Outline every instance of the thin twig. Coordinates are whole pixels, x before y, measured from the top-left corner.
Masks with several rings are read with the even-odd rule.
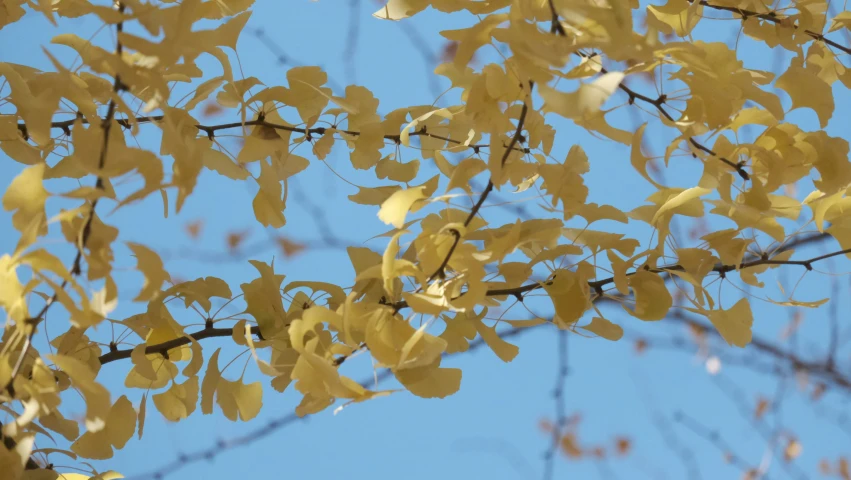
[[[500,160],[500,166],[503,168],[507,160],[522,136],[522,132],[528,110],[528,106],[525,99],[524,99],[515,132]],[[453,229],[452,231],[454,238],[453,242],[447,254],[435,272],[428,277],[428,283],[438,277],[443,277],[447,266],[461,238],[461,233]],[[469,226],[494,188],[493,178],[491,176],[487,185],[468,215],[463,224],[465,228]]]

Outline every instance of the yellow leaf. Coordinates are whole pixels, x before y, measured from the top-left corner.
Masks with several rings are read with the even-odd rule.
[[[102,460],[112,458],[113,454],[113,450],[109,443],[109,439],[106,432],[102,430],[97,432],[87,432],[75,441],[70,447],[71,451],[85,458]]]
[[[670,0],[663,6],[655,6],[651,5],[647,7],[648,14],[647,19],[649,24],[668,34],[674,33],[680,37],[687,37],[702,17],[703,6],[698,2],[690,2],[686,0]]]
[[[203,364],[203,357],[202,348],[199,342],[192,337],[188,335],[186,336],[191,340],[190,346],[192,354],[191,360],[183,370],[182,374],[187,377],[193,377],[199,372]]]
[[[504,362],[510,362],[516,357],[519,352],[519,348],[515,345],[511,344],[500,338],[496,331],[495,327],[487,327],[480,319],[472,318],[472,322],[475,326],[476,330],[491,350]]]
[[[593,317],[590,324],[580,327],[608,340],[616,341],[623,337],[623,329],[619,325],[615,324],[608,320],[600,317]]]
[[[51,430],[59,433],[69,441],[73,441],[79,437],[79,424],[72,420],[65,418],[58,411],[54,411],[47,415],[43,415],[39,417],[39,423],[43,426]]]
[[[552,206],[556,207],[561,199],[564,209],[564,218],[568,219],[585,204],[588,194],[588,190],[583,181],[582,174],[588,173],[589,169],[588,157],[579,145],[573,145],[570,150],[563,164],[550,164],[542,165],[537,169],[544,181],[542,186],[552,198]]]
[[[474,26],[457,30],[446,30],[439,32],[442,36],[450,40],[458,43],[453,60],[453,63],[458,66],[463,66],[468,64],[477,50],[483,46],[489,44],[495,29],[502,23],[509,19],[509,14],[502,13],[489,15],[482,18]]]
[[[265,160],[260,160],[261,172],[257,181],[259,189],[252,203],[256,219],[263,225],[268,227],[279,228],[283,227],[286,223],[286,219],[283,212],[285,208],[285,204],[282,195],[282,187],[279,179],[275,171],[271,165],[267,164]]]
[[[289,84],[289,97],[284,101],[289,105],[295,106],[298,111],[299,115],[308,127],[314,123],[328,102],[332,92],[330,88],[321,86],[327,82],[327,74],[318,67],[314,66],[290,68],[287,72],[287,77]]]
[[[254,260],[248,261],[259,271],[260,277],[249,283],[241,284],[247,306],[245,312],[254,317],[264,338],[272,338],[283,326],[287,316],[281,299],[280,288],[285,276],[274,272],[274,262],[270,265]]]
[[[629,309],[626,305],[623,306],[630,314],[642,320],[651,321],[660,320],[665,317],[672,305],[673,300],[666,286],[664,281],[660,275],[644,270],[639,270],[633,275],[629,277],[629,286],[633,290],[635,298],[635,305],[634,310]]]
[[[146,415],[147,396],[147,392],[142,395],[140,403],[138,414],[138,438],[141,439],[143,434]]]
[[[410,369],[400,370],[394,372],[397,379],[404,386],[412,393],[423,398],[443,398],[456,392],[459,391],[462,374],[461,370],[454,368],[438,368],[440,363],[440,357],[431,365]]]
[[[843,28],[851,30],[851,11],[844,11],[839,13],[833,17],[831,25],[828,32],[831,32]]]
[[[385,223],[390,224],[397,228],[403,228],[406,216],[415,202],[426,198],[424,193],[425,187],[416,187],[408,189],[396,191],[386,200],[382,204],[378,214],[379,219]]]
[[[355,203],[365,205],[380,205],[386,201],[390,196],[396,192],[402,189],[398,186],[383,186],[371,188],[359,187],[359,190],[357,194],[349,195],[348,199]]]
[[[112,407],[107,418],[107,425],[106,429],[109,437],[110,443],[116,448],[121,449],[134,434],[136,427],[137,414],[127,396],[121,396]]]
[[[2,204],[5,211],[15,211],[12,215],[12,225],[22,233],[35,217],[46,219],[46,214],[44,208],[45,202],[49,195],[43,186],[45,164],[39,164],[24,169],[19,175],[14,178],[7,188],[2,198]],[[40,234],[46,234],[46,223],[41,227]]]
[[[545,108],[566,118],[579,118],[598,112],[607,99],[613,95],[624,78],[624,72],[609,72],[588,83],[582,84],[576,91],[569,93],[559,92],[545,85],[541,85],[539,91],[545,103]]]
[[[398,21],[413,15],[421,11],[427,7],[429,3],[427,0],[389,0],[385,5],[372,14],[375,18]]]
[[[88,366],[77,359],[69,356],[56,354],[47,356],[58,368],[69,376],[76,387],[83,395],[87,406],[85,422],[87,430],[94,432],[102,430],[106,421],[106,416],[111,404],[109,391],[102,385],[95,381],[96,374]]]
[[[125,386],[129,388],[154,389],[165,387],[178,372],[178,369],[172,361],[164,359],[161,355],[156,355],[150,362],[156,377],[153,379],[143,377],[135,365],[128,374],[125,380]]]
[[[379,179],[386,178],[390,180],[404,183],[409,182],[415,178],[419,168],[420,163],[418,159],[407,163],[398,162],[389,158],[384,158],[379,161],[376,167],[376,174]]]
[[[145,353],[147,347],[147,343],[142,343],[133,348],[131,352],[131,360],[137,373],[143,377],[153,381],[157,379],[157,373],[153,367],[152,362]]]
[[[206,313],[212,309],[210,298],[215,297],[226,299],[230,299],[232,295],[229,286],[221,279],[214,277],[206,277],[176,284],[164,292],[164,296],[173,295],[183,298],[185,307],[188,308],[193,303],[198,303]]]
[[[420,122],[424,122],[433,116],[437,116],[442,118],[451,119],[453,116],[452,112],[447,108],[442,108],[440,109],[432,110],[416,118],[402,129],[400,136],[400,143],[405,146],[410,146],[410,134],[416,131],[416,127]]]
[[[590,289],[584,278],[578,273],[573,271],[560,269],[555,271],[551,281],[543,284],[543,287],[552,300],[558,320],[559,327],[564,328],[578,321],[589,306]]]
[[[147,301],[153,299],[159,294],[161,286],[165,281],[170,280],[170,277],[164,268],[162,260],[155,252],[140,244],[127,242],[127,245],[131,250],[137,261],[137,268],[145,276],[145,282],[142,289],[133,301]]]
[[[24,288],[19,279],[17,273],[17,264],[10,255],[5,254],[0,257],[0,305],[11,318],[17,323],[22,321],[28,317],[28,312],[27,303],[24,294]]]
[[[221,375],[218,369],[218,358],[221,348],[219,348],[213,353],[209,359],[205,375],[201,385],[201,410],[204,415],[213,413],[213,401],[219,383],[221,379]]]
[[[72,451],[86,458],[97,459],[107,459],[113,457],[113,447],[121,449],[132,436],[136,428],[136,413],[131,403],[125,396],[121,396],[110,409],[107,418],[104,428],[95,432],[89,431],[76,440],[70,447]]]
[[[402,298],[414,312],[430,315],[439,315],[448,310],[452,310],[452,307],[444,295],[435,295],[424,293],[414,293],[402,292]]]
[[[695,199],[707,194],[713,190],[699,187],[693,187],[683,191],[667,200],[656,212],[651,220],[651,224],[656,224],[663,215],[670,212],[677,213],[676,209]]]
[[[733,345],[744,348],[747,344],[751,342],[752,336],[753,317],[747,298],[742,298],[731,308],[727,310],[719,310],[709,311],[707,316],[723,338],[729,345]]]
[[[337,130],[328,128],[320,138],[313,143],[313,148],[312,150],[317,159],[324,160],[330,153],[335,141],[334,134]]]
[[[822,79],[818,75],[810,64],[804,69],[801,58],[794,58],[786,71],[775,83],[776,87],[782,89],[787,92],[792,100],[792,110],[803,107],[812,109],[818,116],[821,128],[825,128],[833,114],[834,108],[834,100],[831,87]]]
[[[635,131],[632,140],[630,161],[633,167],[638,173],[655,187],[658,189],[664,188],[662,186],[653,180],[647,172],[647,164],[653,160],[645,156],[641,151],[641,147],[643,140],[643,135],[646,128],[647,124],[645,123]]]
[[[157,410],[169,421],[176,422],[189,416],[195,409],[198,402],[199,386],[197,376],[193,376],[184,383],[180,384],[173,382],[171,387],[167,391],[157,394],[152,397]]]
[[[399,352],[399,358],[393,370],[402,370],[416,368],[433,363],[435,359],[440,357],[445,350],[447,345],[445,340],[431,335],[425,332],[426,328],[430,326],[430,322],[426,322],[412,334],[405,342]]]
[[[255,417],[259,412],[262,405],[262,387],[259,381],[249,384],[244,384],[240,381],[232,382],[224,379],[220,379],[216,391],[216,399],[226,418],[235,421],[239,418],[243,421],[248,421]]]
[[[218,173],[228,178],[239,180],[243,180],[248,178],[249,174],[248,170],[231,160],[227,155],[220,151],[210,148],[203,150],[202,161],[205,167]]]

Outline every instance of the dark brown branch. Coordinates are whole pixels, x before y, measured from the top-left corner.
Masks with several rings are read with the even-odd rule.
[[[322,127],[305,128],[271,123],[261,116],[256,119],[244,122],[234,122],[222,124],[208,125],[196,124],[195,127],[200,131],[206,133],[209,138],[214,138],[217,131],[248,126],[261,126],[277,130],[282,130],[302,134],[308,137],[321,136],[332,130],[336,132],[357,136],[362,132]],[[427,132],[425,127],[410,133],[409,137],[423,136],[437,139],[473,150],[477,152],[484,148],[489,148],[489,144],[467,144],[463,141]],[[154,116],[145,116],[133,117],[132,122],[128,119],[121,119],[115,120],[121,127],[128,128],[135,124],[155,123],[164,119],[164,115],[156,115]],[[79,121],[83,124],[89,124],[87,119],[81,117],[73,119],[51,122],[51,128],[60,129],[68,133],[75,122]],[[398,145],[401,141],[401,134],[386,134],[383,139],[392,141]],[[27,138],[27,126],[23,123],[18,123],[18,128],[24,137]],[[511,150],[523,153],[528,153],[527,149],[512,146]]]
[[[163,354],[175,348],[190,344],[192,340],[199,341],[207,338],[222,337],[231,337],[233,333],[233,328],[204,328],[204,329],[161,343],[147,346],[145,350],[145,354]],[[114,350],[106,353],[100,356],[99,360],[102,365],[113,362],[118,360],[130,358],[133,350],[134,349]],[[252,334],[256,335],[261,331],[257,325],[250,328]]]
[[[674,118],[664,107],[666,100],[666,95],[660,95],[656,100],[633,90],[622,82],[617,87],[629,96],[629,105],[634,104],[636,100],[640,100],[651,105],[658,110],[660,114],[670,121],[675,122]],[[750,179],[749,175],[742,164],[734,162],[718,154],[693,138],[689,136],[688,140],[691,145],[700,150],[718,159],[735,171],[743,180],[747,181]],[[559,17],[552,0],[550,0],[549,5],[552,13],[551,32],[563,37],[567,37],[567,33],[559,21]],[[593,58],[596,54],[589,55],[579,51],[574,54],[584,58]],[[604,74],[609,73],[607,69],[603,67],[601,61],[601,66],[600,73]]]
[[[751,261],[747,261],[737,265],[719,264],[713,267],[712,271],[724,275],[729,272],[765,265],[789,265],[800,266],[812,271],[812,264],[822,260],[845,254],[851,253],[851,249],[842,250],[804,260],[775,260],[766,256]],[[486,292],[486,296],[514,296],[522,300],[523,295],[551,284],[551,281],[532,283],[516,287],[497,289],[491,289]],[[599,294],[603,294],[602,287],[615,282],[615,277],[608,277],[603,279],[588,282],[590,287]],[[665,266],[652,268],[644,268],[643,270],[655,273],[662,273],[680,271],[685,271],[681,265],[674,264]],[[409,306],[406,301],[399,301],[392,306],[398,311]],[[632,277],[638,270],[625,274]]]
[[[712,4],[705,0],[702,0],[698,3],[708,8],[721,11],[728,11],[739,15],[745,20],[752,17],[767,21],[776,24],[783,24],[783,20],[792,17],[780,17],[774,12],[760,13],[735,7]],[[819,41],[838,49],[847,54],[851,54],[851,49],[825,37],[823,34],[806,29],[802,31],[815,40]],[[796,29],[800,29],[800,25],[793,24],[789,27]],[[694,3],[694,0],[689,0],[690,3]]]
[[[629,104],[633,105],[636,100],[642,101],[651,105],[658,110],[661,115],[672,122],[676,121],[673,117],[664,107],[666,100],[666,95],[660,95],[657,99],[653,99],[645,95],[636,92],[621,82],[617,87],[629,95]],[[698,141],[693,137],[689,137],[688,142],[697,149],[714,157],[727,165],[732,169],[736,171],[741,178],[746,181],[750,179],[749,174],[744,169],[742,164],[734,162],[718,154]],[[608,70],[601,66],[600,73],[604,74],[608,73]],[[580,51],[578,55],[585,57]]]

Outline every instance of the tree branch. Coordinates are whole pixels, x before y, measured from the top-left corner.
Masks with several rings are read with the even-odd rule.
[[[233,333],[233,328],[213,328],[211,327],[187,334],[181,337],[157,344],[147,346],[145,350],[145,354],[164,354],[169,350],[190,344],[192,340],[199,341],[207,338],[224,337],[231,337]],[[100,356],[99,360],[102,365],[113,362],[118,360],[130,358],[133,350],[133,347],[128,349],[114,349]],[[252,326],[251,333],[257,335],[260,331],[259,326]]]
[[[655,108],[667,119],[672,122],[676,121],[664,107],[667,97],[661,94],[656,100],[633,90],[622,82],[617,87],[629,96],[629,105],[634,104],[635,100],[640,100],[651,105]],[[718,154],[701,143],[694,139],[694,137],[689,137],[688,140],[694,147],[716,158],[727,165],[737,173],[743,180],[748,181],[750,178],[748,172],[743,168],[744,164],[734,162]],[[550,9],[552,13],[551,28],[551,33],[557,34],[558,36],[567,37],[567,34],[560,22],[559,17],[552,0],[549,0]],[[583,58],[589,59],[598,55],[594,54],[589,55],[579,51],[574,53]],[[607,69],[601,64],[600,73],[604,74],[609,73]]]
[[[724,275],[729,272],[764,265],[789,265],[802,266],[808,270],[812,270],[812,264],[826,259],[845,254],[851,254],[851,249],[846,249],[803,260],[777,260],[770,258],[765,255],[761,258],[735,265],[729,264],[716,264],[711,271]],[[552,280],[532,283],[516,287],[497,289],[490,289],[486,292],[486,296],[514,296],[522,301],[523,294],[539,289],[552,284]],[[615,276],[589,282],[588,285],[599,294],[603,294],[602,287],[615,282]],[[686,270],[683,266],[676,264],[652,268],[645,268],[642,270],[656,273],[662,273]],[[407,301],[402,300],[392,305],[397,311],[408,307]],[[625,275],[630,277],[641,270],[636,270]]]
[[[210,139],[214,138],[217,131],[248,126],[261,126],[277,130],[282,130],[305,135],[309,137],[325,135],[330,130],[355,136],[361,135],[360,131],[345,130],[333,128],[321,127],[304,128],[278,124],[266,121],[262,114],[257,119],[244,122],[235,122],[211,125],[195,124],[196,129],[205,132]],[[489,144],[467,144],[463,141],[430,133],[423,127],[418,130],[410,133],[409,137],[423,136],[445,141],[449,143],[471,149],[478,153],[480,149],[489,148]],[[164,119],[165,115],[156,115],[154,116],[143,116],[133,117],[132,122],[128,119],[119,119],[115,122],[125,128],[129,128],[134,124],[155,123]],[[51,123],[51,128],[63,130],[66,134],[70,134],[70,129],[77,120],[84,124],[89,124],[87,119],[79,117],[69,120],[55,121]],[[392,141],[397,144],[401,143],[401,134],[386,134],[383,139]],[[28,137],[28,130],[25,123],[21,122],[16,126],[26,140]],[[524,148],[512,147],[511,150],[529,154],[529,149]]]
[[[699,4],[711,9],[731,12],[742,16],[743,21],[752,17],[761,19],[779,25],[787,25],[782,22],[792,17],[789,16],[781,17],[772,11],[765,13],[760,13],[735,7],[712,4],[706,0],[701,0]],[[847,54],[851,54],[851,49],[825,37],[823,34],[806,29],[802,31],[815,40],[819,41],[838,49]],[[791,27],[795,29],[800,29],[799,24],[792,24]],[[691,4],[696,0],[689,0]]]

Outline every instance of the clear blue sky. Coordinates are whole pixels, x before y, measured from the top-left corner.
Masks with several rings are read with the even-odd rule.
[[[214,479],[243,477],[417,479],[452,478],[539,479],[550,439],[537,427],[541,420],[554,417],[552,393],[557,372],[556,329],[541,329],[510,340],[520,346],[520,356],[506,365],[485,348],[446,361],[464,370],[461,392],[444,400],[423,400],[403,392],[347,408],[335,416],[332,408],[244,447],[226,451],[211,462],[194,463],[175,475]],[[687,478],[678,449],[691,449],[704,479],[739,478],[738,468],[724,463],[720,450],[671,419],[678,410],[717,430],[738,455],[756,465],[763,456],[767,444],[750,422],[758,395],[774,398],[779,382],[727,363],[714,381],[698,355],[660,348],[637,357],[628,338],[618,343],[569,336],[570,373],[565,384],[565,409],[582,416],[578,437],[583,444],[611,447],[614,436],[630,437],[634,448],[627,457],[611,459],[602,470],[595,462],[556,459],[556,478]],[[271,85],[285,81],[286,68],[253,32],[259,29],[284,51],[291,65],[321,65],[337,85],[355,83],[368,87],[380,100],[380,112],[434,101],[430,70],[401,24],[370,18],[381,2],[362,0],[354,11],[342,0],[259,0],[238,45],[242,72]],[[244,258],[229,262],[225,239],[227,233],[248,230],[246,245],[262,244],[267,234],[253,219],[251,186],[204,172],[197,191],[179,215],[163,219],[161,201],[155,197],[105,220],[121,229],[120,241],[138,241],[162,251],[173,276],[187,279],[211,275],[226,279],[235,292],[256,273]],[[179,452],[190,453],[252,430],[293,411],[299,397],[290,389],[281,395],[266,387],[262,415],[248,424],[230,422],[219,413],[204,417],[199,411],[178,425],[164,421],[149,400],[144,438],[134,439],[110,461],[92,463],[134,477],[176,459]],[[367,240],[389,229],[375,217],[376,208],[348,204],[345,197],[357,191],[303,152],[313,163],[300,175],[286,212],[288,224],[279,232],[297,241],[317,240],[323,235],[302,195],[324,211],[332,232],[343,241],[383,251],[387,239]],[[631,210],[653,191],[629,166],[629,148],[593,138],[570,124],[553,117],[558,133],[553,156],[562,159],[573,142],[579,142],[590,155],[589,201]],[[794,463],[815,476],[819,459],[851,454],[851,436],[815,414],[806,397],[790,378],[783,386],[789,393],[780,413],[780,422],[799,436],[805,451]],[[276,269],[292,280],[320,280],[347,284],[353,277],[344,249],[310,248],[288,259],[272,248],[259,248],[247,257],[267,261],[276,256]],[[56,32],[36,13],[0,31],[0,60],[50,68],[40,48]],[[430,50],[439,51],[445,43],[436,30],[463,27],[474,20],[471,15],[446,16],[430,10],[409,21]],[[805,356],[824,351],[830,309],[806,312],[797,350]],[[630,338],[686,336],[680,327],[665,322],[645,324],[608,306],[608,318],[623,325]],[[774,341],[793,312],[753,301],[757,333]],[[811,273],[799,286],[797,298],[811,300],[830,295],[830,278]],[[327,163],[362,185],[377,184],[372,173],[346,171],[346,149],[338,144]],[[117,281],[140,282],[127,248],[116,245]],[[677,157],[682,166],[673,168],[666,178],[670,185],[691,186],[695,180],[695,162]],[[105,365],[98,380],[120,391],[130,362]],[[743,39],[739,56],[752,68],[772,69],[775,56],[749,52]],[[0,251],[11,251],[17,239],[6,212],[0,212]],[[124,291],[113,317],[122,318],[140,312],[131,288]],[[63,21],[64,29],[88,38],[100,25],[81,19]],[[365,355],[343,368],[354,379],[366,379],[372,372]],[[627,106],[620,118],[623,127],[649,121],[651,115]],[[847,136],[848,111],[839,107],[827,132]],[[798,270],[764,276],[765,283],[793,286],[801,274]],[[0,183],[4,188],[22,166],[0,156]],[[494,225],[514,220],[506,210],[486,209],[485,214]],[[196,242],[185,234],[185,225],[204,219],[203,236]],[[750,358],[713,341],[712,353],[723,357]],[[809,129],[817,127],[811,111],[789,116]],[[835,410],[848,403],[830,391],[821,402]],[[781,458],[773,461],[768,478],[788,477]],[[346,47],[352,14],[358,20],[357,45]],[[648,232],[632,225],[619,230],[645,241]],[[653,420],[661,417],[672,433],[667,444]],[[654,85],[632,78],[629,84],[653,96]],[[847,318],[848,298],[835,298],[839,318]],[[175,317],[184,324],[202,321],[190,310]],[[721,42],[734,38],[731,22],[722,23]],[[425,163],[415,184],[432,176],[435,168]],[[739,294],[727,286],[723,303],[729,308]],[[762,423],[772,431],[779,420],[773,411]],[[742,390],[737,402],[729,398],[729,383]],[[848,94],[837,86],[837,105],[847,104]],[[205,342],[207,356],[226,341]],[[49,47],[64,60],[72,59],[61,46]],[[71,248],[56,247],[62,258],[74,258]],[[49,320],[64,328],[62,313],[55,313]],[[259,378],[253,365],[248,365],[246,380]],[[846,260],[833,263],[835,271],[849,270]],[[142,391],[130,390],[128,395],[136,406]],[[544,315],[546,303],[531,303],[532,308]],[[404,160],[417,158],[415,150],[404,150]],[[660,153],[665,145],[654,140],[652,150]],[[244,361],[239,359],[229,372],[238,372]],[[848,281],[840,277],[839,289],[847,291]],[[74,464],[54,455],[56,465]],[[108,33],[100,32],[97,39],[109,42]],[[526,317],[518,308],[510,318]],[[157,139],[146,132],[139,141]],[[618,95],[610,105],[626,102]],[[682,221],[682,233],[692,226]],[[214,116],[207,123],[226,121]]]

